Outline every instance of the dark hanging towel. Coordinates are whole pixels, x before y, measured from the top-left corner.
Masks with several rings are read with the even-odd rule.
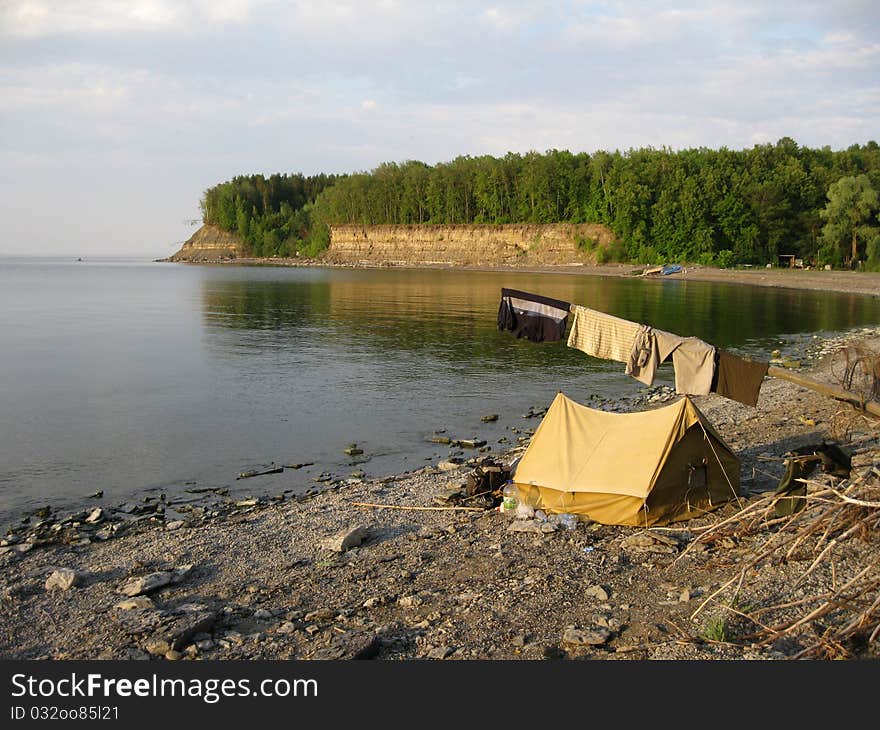
[[[717,355],[715,377],[711,391],[725,397],[753,407],[757,405],[760,390],[764,377],[767,373],[769,363],[744,359],[726,351],[719,349]]]
[[[533,342],[549,342],[558,341],[564,338],[570,309],[570,303],[530,293],[502,288],[500,305],[498,313],[498,329],[512,332],[518,338],[525,338]]]

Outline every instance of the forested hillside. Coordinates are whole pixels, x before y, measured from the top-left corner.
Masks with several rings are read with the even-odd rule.
[[[288,256],[303,248],[309,236],[311,206],[322,191],[339,180],[340,176],[320,174],[308,177],[298,174],[274,174],[267,178],[262,175],[239,176],[208,189],[201,200],[203,223],[215,225],[227,231],[238,234],[250,247],[249,253],[256,257]]]
[[[382,164],[373,171],[340,176],[282,176],[237,178],[207,191],[203,205],[206,221],[239,233],[252,245],[254,255],[285,255],[296,249],[315,254],[328,244],[327,226],[337,224],[474,224],[592,222],[608,225],[620,240],[618,246],[597,252],[600,257],[654,263],[677,261],[719,265],[776,263],[778,254],[793,254],[813,263],[841,266],[860,261],[880,269],[880,227],[877,192],[880,188],[880,148],[874,141],[839,151],[801,147],[787,137],[778,142],[740,150],[698,148],[679,151],[648,148],[619,152],[572,153],[567,151],[458,158],[431,166],[417,161]]]

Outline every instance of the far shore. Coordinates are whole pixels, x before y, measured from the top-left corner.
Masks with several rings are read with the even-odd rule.
[[[867,272],[839,270],[793,269],[776,267],[723,269],[696,265],[686,265],[680,273],[665,276],[655,275],[646,278],[670,280],[687,280],[799,289],[822,290],[873,296],[880,296],[880,272]],[[284,258],[239,258],[225,261],[197,261],[184,263],[219,264],[245,266],[274,266],[364,268],[453,269],[469,271],[583,275],[592,276],[637,277],[647,266],[634,263],[584,264],[525,266],[496,264],[414,263],[363,262],[353,263],[339,263],[324,259]]]

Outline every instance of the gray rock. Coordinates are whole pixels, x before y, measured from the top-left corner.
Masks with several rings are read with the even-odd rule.
[[[323,621],[328,621],[336,617],[337,611],[327,608],[322,608],[309,612],[304,616],[304,620],[308,622]]]
[[[191,572],[193,565],[185,565],[170,571],[155,572],[144,576],[129,578],[118,590],[121,594],[131,597],[152,592],[165,586],[179,583],[185,579]]]
[[[218,612],[210,609],[202,604],[184,604],[174,611],[170,618],[163,628],[163,632],[173,650],[180,651],[188,644],[193,636],[199,633],[208,631],[215,623],[218,617]]]
[[[452,459],[439,461],[436,467],[440,470],[445,472],[450,471],[454,471],[462,467],[463,462],[459,459],[454,460]]]
[[[254,612],[254,618],[262,620],[271,619],[273,615],[271,611],[264,609],[259,609]]]
[[[114,605],[113,608],[120,610],[154,609],[155,605],[149,597],[141,595],[123,600]]]
[[[167,640],[160,638],[152,637],[145,642],[144,649],[150,654],[154,656],[163,656],[172,649]]]
[[[104,515],[103,509],[101,507],[93,509],[85,519],[85,522],[89,524],[94,524],[99,522],[103,519]]]
[[[45,583],[45,589],[48,591],[60,590],[65,591],[79,584],[82,579],[82,575],[73,569],[65,568],[60,568],[53,571],[48,577]]]
[[[334,536],[326,539],[323,544],[325,548],[340,553],[359,545],[369,537],[369,529],[365,526],[360,525],[343,531]]]
[[[380,648],[379,638],[370,632],[347,632],[332,639],[330,645],[315,652],[313,658],[319,660],[363,660],[370,659],[377,655]]]
[[[439,660],[443,660],[453,652],[453,649],[447,646],[440,646],[431,648],[427,655],[429,659]]]
[[[608,629],[604,627],[595,627],[588,630],[584,630],[573,628],[569,628],[565,629],[562,639],[563,643],[578,645],[600,645],[604,644],[610,639],[612,632]]]

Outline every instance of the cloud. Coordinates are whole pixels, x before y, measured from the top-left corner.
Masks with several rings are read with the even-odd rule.
[[[123,2],[116,0],[8,0],[0,10],[0,34],[14,37],[33,38],[59,35],[160,32],[191,33],[194,24],[240,22],[246,20],[254,7],[261,3],[255,0],[127,0]]]
[[[330,172],[370,169],[384,161],[414,159],[436,162],[459,156],[564,148],[580,151],[651,146],[743,147],[788,136],[805,145],[841,147],[875,138],[880,109],[880,44],[872,33],[872,2],[697,2],[577,2],[473,0],[370,2],[323,0],[136,0],[129,2],[70,0],[8,0],[0,4],[0,162],[11,179],[38,179],[59,160],[83,185],[96,184],[112,170],[135,170],[162,179],[167,170],[187,168],[192,204],[207,186],[240,173],[285,171]]]

